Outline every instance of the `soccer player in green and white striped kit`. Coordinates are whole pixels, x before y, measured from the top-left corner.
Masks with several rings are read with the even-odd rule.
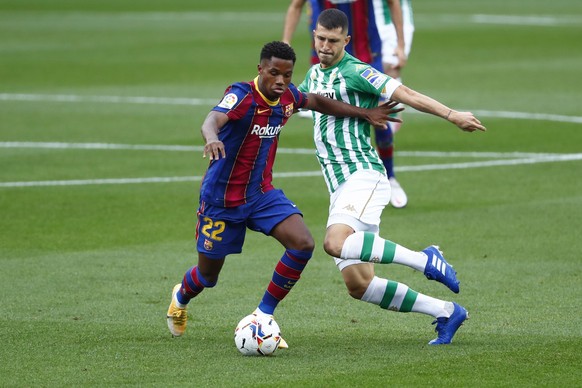
[[[390,197],[390,186],[385,169],[370,141],[371,126],[362,120],[325,115],[315,112],[314,135],[316,151],[330,195],[330,204],[324,250],[334,258],[342,274],[349,293],[353,298],[378,305],[382,308],[395,311],[424,313],[435,317],[437,336],[430,344],[448,344],[468,315],[466,310],[458,304],[433,298],[412,290],[405,284],[375,276],[373,263],[398,263],[422,272],[429,279],[441,282],[455,293],[459,293],[459,282],[453,269],[446,261],[437,246],[432,245],[421,251],[413,251],[379,236],[380,216]],[[425,95],[412,90],[347,53],[344,49],[351,37],[347,35],[348,19],[341,10],[327,9],[319,15],[314,35],[314,44],[320,63],[311,67],[299,88],[301,91],[319,94],[366,108],[377,106],[380,98],[396,101],[445,119],[466,132],[486,129],[471,112],[458,112]]]

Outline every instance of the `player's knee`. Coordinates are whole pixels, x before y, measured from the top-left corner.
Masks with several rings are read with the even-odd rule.
[[[206,288],[210,288],[215,287],[218,281],[218,274],[211,273],[209,272],[204,273],[200,271],[198,274],[198,279],[202,285]]]
[[[326,236],[323,245],[324,251],[328,254],[333,257],[340,257],[343,244],[344,240],[343,239],[339,239],[334,236]]]
[[[362,298],[366,291],[368,287],[369,286],[364,284],[357,282],[359,283],[353,282],[347,282],[346,285],[348,293],[352,298],[359,300]]]
[[[310,235],[305,235],[301,240],[298,245],[299,245],[299,249],[297,250],[300,250],[304,252],[313,252],[315,248],[315,242],[312,236]]]
[[[303,252],[307,254],[311,257],[311,253],[315,250],[315,243],[313,238],[310,234],[306,234],[295,238],[292,242],[288,242],[284,244],[287,249],[294,251]]]

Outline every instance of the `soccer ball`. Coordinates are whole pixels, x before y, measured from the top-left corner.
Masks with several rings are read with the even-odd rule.
[[[243,318],[238,324],[234,333],[234,339],[236,347],[243,355],[249,356],[272,355],[276,350],[281,340],[280,328],[276,322],[272,317],[265,315],[256,315],[252,314]]]

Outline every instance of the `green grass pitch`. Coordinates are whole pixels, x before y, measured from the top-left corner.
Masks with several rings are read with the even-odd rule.
[[[253,79],[261,46],[268,41],[280,39],[287,1],[130,0],[0,0],[0,386],[172,386],[213,387],[530,386],[581,387],[582,341],[582,261],[580,235],[582,212],[582,73],[582,2],[575,0],[414,1],[416,28],[412,53],[403,82],[458,109],[473,110],[489,129],[486,133],[466,134],[437,118],[408,110],[396,139],[397,175],[410,196],[407,209],[385,209],[380,234],[414,250],[438,243],[459,273],[461,292],[458,296],[407,268],[395,265],[376,267],[379,275],[405,283],[417,291],[465,305],[472,316],[448,347],[428,347],[427,342],[435,336],[430,316],[397,313],[349,299],[337,268],[321,248],[329,198],[312,152],[310,121],[293,117],[283,132],[274,183],[299,205],[318,244],[315,255],[296,287],[280,305],[275,316],[291,348],[267,358],[243,358],[233,345],[235,323],[256,308],[282,250],[274,240],[250,231],[242,254],[228,258],[218,285],[191,303],[189,326],[184,338],[171,338],[164,322],[171,289],[195,260],[194,231],[199,183],[207,162],[201,155],[200,123],[229,83]],[[304,15],[293,43],[299,56],[293,81],[298,84],[307,68],[309,36]]]

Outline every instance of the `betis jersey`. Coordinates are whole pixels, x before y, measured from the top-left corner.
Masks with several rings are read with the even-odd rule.
[[[218,139],[224,143],[226,157],[211,161],[201,185],[201,200],[210,204],[223,207],[235,207],[245,204],[263,193],[273,189],[272,182],[272,170],[276,153],[280,131],[294,111],[304,106],[307,102],[307,96],[291,84],[282,96],[276,101],[270,101],[258,90],[258,76],[254,81],[237,83],[228,87],[220,103],[212,110],[224,113],[230,118],[226,125],[219,130]]]
[[[321,166],[328,189],[332,194],[353,173],[358,170],[365,169],[375,170],[385,174],[385,169],[375,149],[371,144],[371,126],[366,120],[357,118],[328,116],[314,111],[314,139],[316,147],[316,155]],[[344,53],[344,57],[335,66],[323,69],[319,65],[315,65],[310,68],[305,79],[299,87],[301,91],[318,94],[364,108],[372,108],[378,105],[380,97],[387,100],[391,97],[394,91],[401,83],[376,70],[372,66],[360,61],[348,53]]]
[[[376,24],[380,27],[387,25],[392,24],[392,20],[389,7],[386,0],[373,0],[374,13],[376,18]],[[400,0],[400,2],[402,13],[403,24],[414,25],[412,8],[411,4],[411,0]]]

